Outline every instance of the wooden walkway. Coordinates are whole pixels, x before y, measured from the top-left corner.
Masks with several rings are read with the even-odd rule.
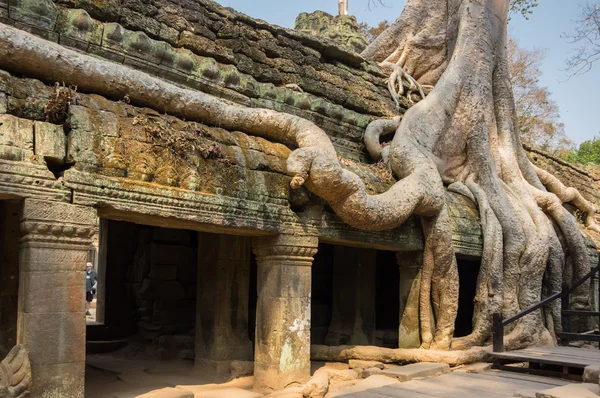
[[[600,365],[600,350],[596,350],[571,347],[539,347],[493,354],[494,360],[494,368],[499,369],[549,376],[560,377],[573,380],[581,380],[581,376],[585,367],[589,365]],[[524,362],[528,363],[530,367],[519,367],[511,366],[509,364],[522,363]]]
[[[414,380],[402,383],[394,383],[378,387],[345,393],[341,391],[332,397],[349,398],[430,398],[502,398],[518,396],[529,396],[534,397],[537,392],[568,384],[567,381],[530,375],[518,374],[501,371],[489,371],[479,374],[473,374],[462,372],[455,372],[437,377],[420,380]]]

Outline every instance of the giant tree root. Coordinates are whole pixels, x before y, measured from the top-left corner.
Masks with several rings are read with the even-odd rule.
[[[431,362],[442,363],[454,366],[479,362],[487,362],[491,361],[491,355],[492,351],[491,347],[474,347],[468,350],[460,351],[443,351],[416,349],[392,349],[373,346],[335,346],[311,345],[311,360],[316,361],[346,362],[352,359],[358,360],[375,361],[386,363],[397,363],[404,364],[422,362]]]

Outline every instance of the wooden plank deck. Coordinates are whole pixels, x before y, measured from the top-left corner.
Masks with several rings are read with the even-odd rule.
[[[342,391],[333,394],[334,397],[347,398],[472,398],[500,398],[513,397],[516,393],[527,391],[529,396],[537,392],[563,385],[570,384],[566,381],[530,375],[525,375],[493,370],[477,374],[461,372],[453,372],[445,375],[419,380],[413,380],[402,383],[394,383],[379,387],[375,387],[360,391],[346,393]]]
[[[570,347],[536,347],[525,349],[500,353],[493,353],[494,363],[494,367],[497,369],[509,370],[519,372],[545,375],[561,377],[576,380],[581,380],[581,375],[582,371],[586,366],[593,365],[600,365],[600,350]],[[529,368],[519,368],[506,365],[525,362],[529,364]]]

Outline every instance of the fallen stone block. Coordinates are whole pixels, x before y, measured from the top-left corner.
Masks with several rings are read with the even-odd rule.
[[[424,362],[418,363],[398,367],[381,371],[382,375],[394,378],[402,382],[408,381],[417,378],[429,377],[444,374],[450,372],[450,367],[446,364]]]
[[[374,375],[382,374],[383,370],[381,368],[377,367],[373,367],[365,369],[364,369],[361,374],[361,378],[365,379]]]
[[[349,365],[350,369],[360,368],[363,369],[375,368],[384,369],[384,364],[380,362],[375,361],[357,360],[349,360]]]
[[[254,372],[254,361],[245,361],[235,360],[231,362],[229,371],[230,375],[230,379],[234,379],[238,378],[252,375]]]
[[[343,370],[326,368],[326,367],[322,369],[329,374],[329,378],[331,382],[339,382],[343,381],[356,380],[360,374],[356,370],[352,369],[347,369]]]
[[[376,375],[360,381],[350,387],[339,390],[327,396],[333,398],[337,397],[341,397],[348,394],[361,393],[366,391],[370,389],[374,389],[393,384],[399,383],[398,380],[386,376],[380,375]],[[355,396],[359,396],[358,394]]]
[[[195,398],[193,393],[190,391],[178,388],[173,388],[169,387],[158,390],[152,391],[148,393],[137,396],[136,398]]]
[[[571,384],[541,391],[536,393],[536,398],[597,398],[600,394],[600,386],[597,384],[584,383],[582,384]]]
[[[591,365],[585,367],[583,377],[583,382],[586,383],[598,384],[600,380],[600,365]]]

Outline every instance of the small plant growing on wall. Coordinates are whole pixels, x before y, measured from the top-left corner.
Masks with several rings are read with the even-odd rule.
[[[54,86],[53,92],[49,99],[44,106],[44,113],[48,122],[58,124],[64,123],[67,118],[70,104],[76,104],[79,98],[77,91],[77,86],[66,86],[57,82]]]

